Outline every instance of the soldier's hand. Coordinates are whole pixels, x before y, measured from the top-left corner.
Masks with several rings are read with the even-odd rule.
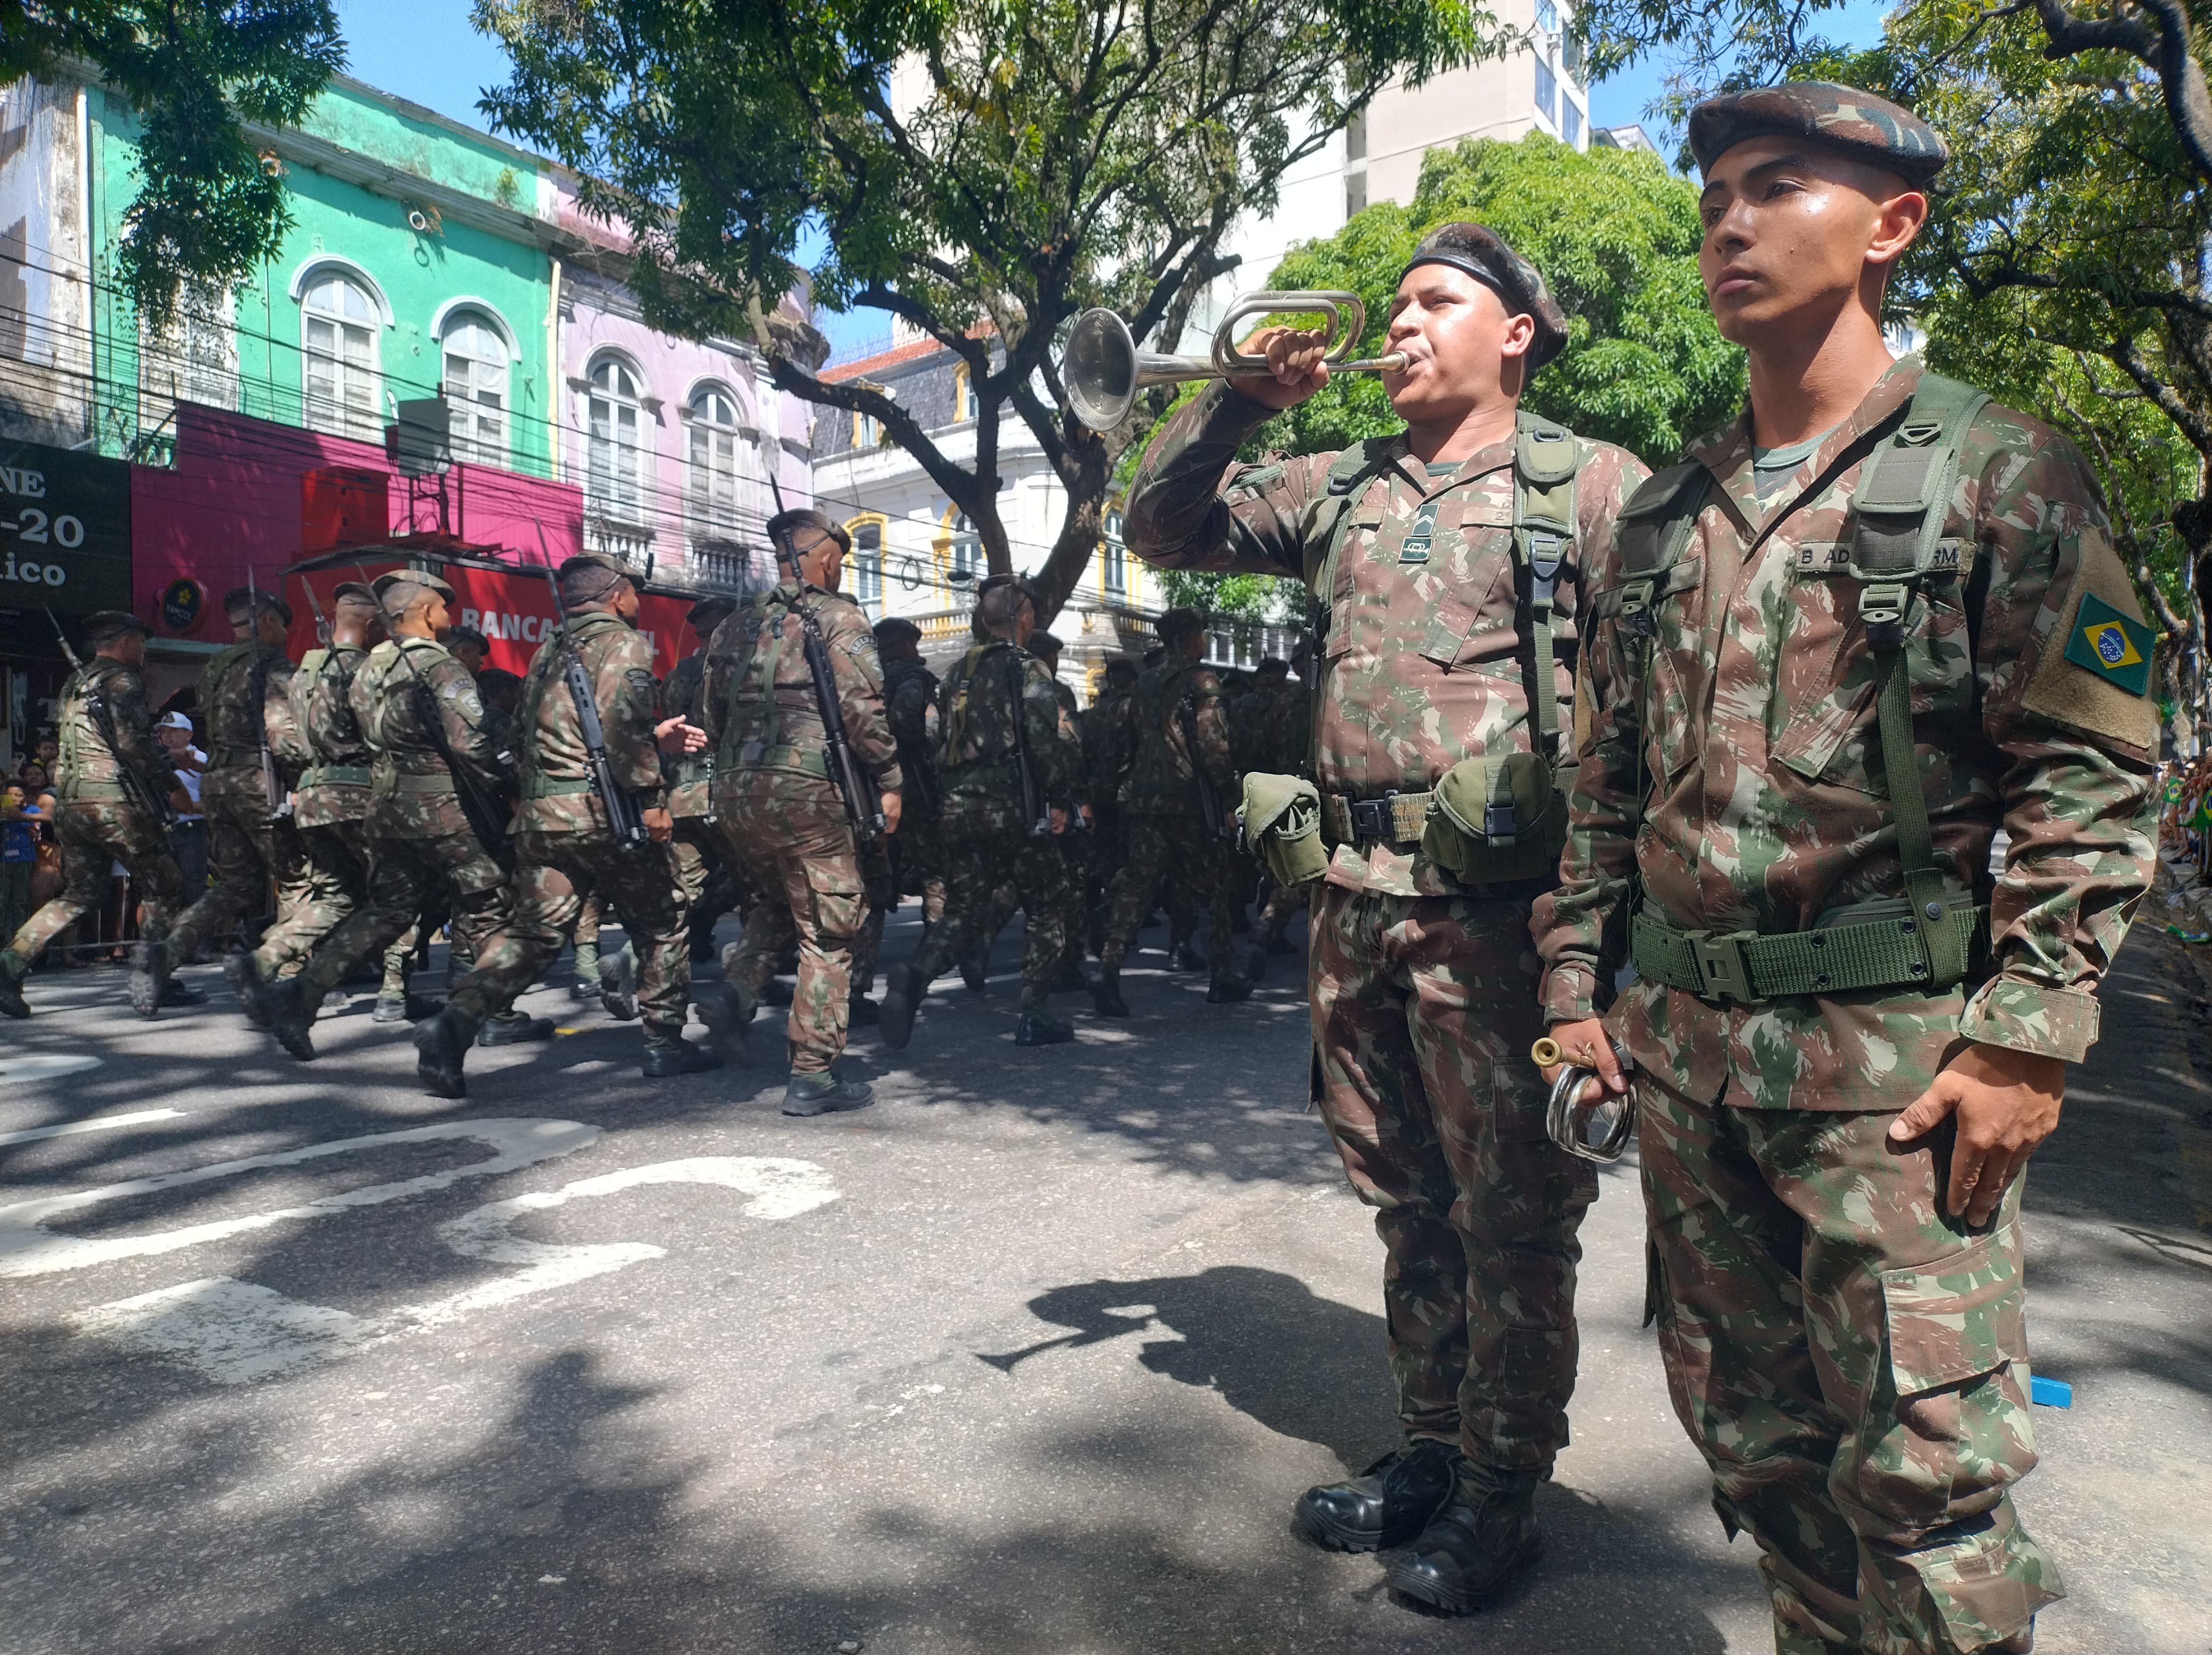
[[[1080,818],[1086,829],[1095,826],[1096,819],[1092,805],[1086,802],[1079,806]]]
[[[1068,813],[1064,806],[1049,806],[1048,812],[1051,832],[1054,835],[1063,835],[1066,831]]]
[[[672,819],[670,811],[665,807],[649,807],[641,811],[641,817],[651,841],[654,843],[666,843],[672,837]]]
[[[2011,1182],[2057,1124],[2063,1100],[2064,1067],[2061,1059],[1986,1044],[1971,1044],[1949,1062],[1928,1089],[1889,1126],[1887,1136],[1894,1146],[1923,1138],[1955,1114],[1957,1120],[1945,1205],[1948,1213],[1978,1227],[1996,1211]]]
[[[196,812],[198,808],[188,791],[180,787],[172,790],[169,795],[170,803],[179,813],[188,815]]]
[[[656,745],[659,751],[672,755],[687,755],[702,751],[707,745],[707,733],[679,715],[665,721],[655,726],[654,733]]]
[[[1262,330],[1243,347],[1253,355],[1266,355],[1272,377],[1241,374],[1231,382],[1244,395],[1268,407],[1279,410],[1291,407],[1310,398],[1328,383],[1330,373],[1322,358],[1328,340],[1325,332],[1278,326]]]
[[[1563,1062],[1540,1069],[1547,1086],[1555,1084],[1561,1071],[1567,1067],[1594,1068],[1598,1078],[1586,1082],[1576,1104],[1593,1106],[1610,1092],[1617,1095],[1627,1092],[1627,1080],[1601,1019],[1590,1019],[1553,1025],[1549,1033],[1562,1050]]]
[[[879,806],[885,820],[885,833],[896,833],[901,818],[902,794],[896,791],[886,791],[879,795]]]

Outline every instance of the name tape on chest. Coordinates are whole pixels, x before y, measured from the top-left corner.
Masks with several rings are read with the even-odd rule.
[[[2154,639],[2149,629],[2090,592],[2084,595],[2063,659],[2131,694],[2142,697],[2148,693]]]

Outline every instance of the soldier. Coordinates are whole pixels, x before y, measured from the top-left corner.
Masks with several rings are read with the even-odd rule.
[[[801,508],[779,513],[766,526],[771,538],[788,532],[803,586],[787,575],[772,591],[751,598],[716,630],[706,658],[707,733],[717,755],[716,804],[721,828],[753,893],[741,940],[725,955],[726,1019],[749,1021],[783,951],[796,942],[799,975],[787,1025],[793,1057],[782,1111],[799,1117],[865,1107],[873,1100],[872,1086],[833,1073],[848,1029],[853,943],[864,922],[867,903],[856,839],[840,790],[827,767],[826,727],[805,653],[801,605],[811,610],[822,633],[848,740],[892,833],[900,823],[902,773],[883,704],[883,672],[860,606],[839,591],[849,535],[820,511]]]
[[[696,962],[710,954],[714,926],[739,900],[738,880],[714,816],[712,800],[713,754],[666,753],[662,761],[673,829],[672,855],[689,915],[690,959]],[[703,731],[706,718],[701,703],[707,642],[738,605],[735,598],[717,595],[699,600],[687,612],[687,621],[699,646],[676,664],[661,686],[662,711]],[[626,946],[615,969],[614,989],[619,998],[635,995],[635,951]],[[596,964],[596,925],[592,954]]]
[[[1131,755],[1118,796],[1126,843],[1125,861],[1109,895],[1099,975],[1091,988],[1096,1010],[1104,1017],[1129,1015],[1119,986],[1119,964],[1152,908],[1163,879],[1206,905],[1211,916],[1209,1003],[1233,1003],[1249,996],[1252,984],[1235,972],[1225,837],[1206,818],[1203,785],[1225,823],[1235,807],[1236,776],[1218,678],[1200,663],[1205,649],[1205,618],[1192,608],[1170,608],[1156,624],[1167,653],[1159,664],[1141,672],[1123,713],[1123,747]]]
[[[1103,951],[1105,895],[1121,864],[1124,850],[1118,796],[1126,757],[1121,738],[1127,722],[1128,700],[1139,676],[1137,663],[1123,656],[1106,662],[1101,693],[1085,715],[1079,730],[1085,753],[1085,793],[1093,812],[1089,926],[1092,952]]]
[[[1538,1032],[1535,955],[1519,943],[1534,898],[1553,879],[1566,818],[1554,777],[1577,623],[1621,501],[1644,473],[1632,456],[1518,411],[1528,379],[1565,344],[1566,321],[1536,270],[1484,226],[1443,226],[1419,244],[1392,300],[1387,345],[1409,360],[1382,382],[1406,429],[1342,453],[1237,465],[1237,450],[1273,411],[1301,403],[1328,380],[1316,334],[1275,328],[1260,337],[1275,376],[1217,386],[1182,409],[1151,445],[1126,520],[1131,549],[1168,568],[1298,574],[1324,603],[1316,755],[1326,869],[1313,885],[1310,977],[1317,1104],[1388,1250],[1383,1293],[1405,1446],[1357,1478],[1310,1490],[1297,1504],[1298,1524],[1322,1545],[1361,1550],[1412,1543],[1388,1576],[1395,1590],[1436,1609],[1464,1614],[1532,1562],[1541,1549],[1532,1497],[1563,1444],[1577,1349],[1572,1302],[1579,1223],[1596,1190],[1590,1167],[1548,1141],[1545,1091],[1518,1058]]]
[[[1688,140],[1703,171],[1701,272],[1719,332],[1749,352],[1748,410],[1639,492],[1618,544],[1591,563],[1590,704],[1560,888],[1534,914],[1547,1013],[1563,1050],[1623,1089],[1613,1041],[1632,1060],[1656,1316],[1675,1409],[1708,1460],[1722,1522],[1758,1542],[1780,1652],[2026,1652],[2036,1610],[2062,1595],[2055,1567],[2024,1530],[2008,1491],[2032,1467],[2018,1175],[2058,1119],[2065,1072],[2097,1036],[2096,989],[2151,878],[2152,636],[2111,538],[2094,476],[2066,437],[1887,350],[1881,320],[1886,278],[1923,223],[1944,143],[1909,111],[1852,88],[1801,82],[1711,100],[1692,113]],[[1602,1017],[1625,940],[1640,977]],[[1998,828],[2010,836],[2002,873],[1989,871]]]
[[[456,983],[443,1010],[416,1028],[419,1078],[434,1096],[465,1097],[465,1056],[486,1020],[507,1011],[557,956],[588,891],[595,891],[618,913],[638,958],[637,1000],[645,1020],[644,1076],[662,1078],[720,1068],[720,1054],[681,1038],[690,1001],[685,900],[670,848],[674,827],[666,802],[660,754],[702,751],[706,735],[679,716],[663,718],[650,642],[636,630],[639,578],[605,554],[585,553],[566,558],[557,575],[566,620],[539,648],[525,678],[516,715],[520,804],[516,820],[514,897],[508,919],[474,952],[474,968]],[[580,661],[593,697],[612,784],[634,800],[647,837],[641,845],[617,840],[607,800],[598,793],[579,709],[564,677],[571,655]]]
[[[1017,578],[996,575],[984,584],[977,603],[976,628],[986,636],[951,670],[943,686],[939,769],[948,872],[945,918],[909,962],[891,972],[882,1012],[884,1038],[896,1050],[908,1045],[916,1008],[939,971],[972,947],[994,917],[994,891],[1001,880],[1012,884],[1025,915],[1026,932],[1016,1044],[1030,1047],[1073,1039],[1073,1027],[1052,1017],[1048,1001],[1066,946],[1066,861],[1056,838],[1066,830],[1067,803],[1080,772],[1080,743],[1044,664],[1023,648],[1036,625],[1034,598]],[[1025,796],[1022,773],[1025,747],[1030,792]],[[1040,804],[1048,831],[1038,833]]]
[[[428,572],[410,569],[380,575],[372,585],[388,635],[354,671],[348,702],[373,757],[369,817],[372,868],[367,901],[315,944],[296,977],[253,988],[258,1018],[283,1048],[302,1062],[313,1058],[310,1028],[319,1003],[360,958],[392,945],[441,893],[451,915],[455,944],[475,953],[507,920],[510,904],[506,829],[514,760],[503,745],[468,672],[436,640],[448,622],[452,587]],[[520,1037],[539,1037],[537,1019]]]
[[[1085,992],[1090,986],[1081,967],[1088,941],[1087,891],[1093,811],[1088,794],[1088,770],[1079,762],[1070,791],[1070,811],[1066,831],[1059,836],[1059,843],[1067,867],[1064,952],[1052,983],[1056,991]],[[1051,677],[1054,691],[1077,738],[1079,755],[1082,721],[1074,691],[1059,675],[1063,646],[1056,636],[1041,627],[1032,633],[1025,648],[1043,664]],[[995,938],[996,928],[988,934]]]
[[[441,640],[471,678],[480,679],[486,670],[489,651],[489,641],[483,633],[474,627],[459,624],[448,626]]]
[[[280,916],[308,899],[306,860],[286,808],[289,779],[281,765],[283,751],[304,753],[293,730],[287,686],[295,669],[284,650],[291,616],[289,605],[268,593],[242,587],[229,593],[223,602],[235,642],[210,660],[201,676],[198,703],[209,733],[210,756],[200,792],[212,879],[208,889],[177,921],[166,946],[172,963],[190,961],[202,944],[230,932],[242,918],[262,914],[273,880]],[[226,962],[226,970],[243,996],[251,968]],[[274,800],[264,765],[265,751],[276,765]],[[280,967],[296,956],[272,955]]]
[[[141,1017],[154,1018],[162,1002],[169,957],[161,945],[182,896],[182,881],[151,800],[164,800],[180,810],[191,805],[166,750],[155,738],[141,675],[149,629],[129,613],[110,611],[94,613],[82,624],[83,641],[94,655],[71,672],[58,697],[59,735],[55,781],[58,805],[53,830],[61,849],[64,889],[27,919],[0,953],[0,1013],[20,1019],[31,1015],[21,986],[40,952],[55,936],[106,900],[112,867],[119,861],[131,873],[144,904],[141,940],[134,951],[129,983],[131,1007]]]
[[[270,928],[252,955],[234,955],[225,964],[249,1019],[258,1014],[258,1002],[246,985],[272,981],[286,964],[298,962],[367,899],[370,859],[368,822],[373,756],[349,702],[350,685],[369,648],[384,640],[384,624],[373,593],[366,585],[347,581],[333,592],[328,645],[310,651],[285,685],[291,721],[307,761],[293,791],[293,823],[298,832],[306,873],[306,898]]]
[[[1311,703],[1303,677],[1294,669],[1311,660],[1311,643],[1302,639],[1294,649],[1291,663],[1270,659],[1259,668],[1259,703],[1253,710],[1252,748],[1243,769],[1270,774],[1297,776],[1311,781]],[[1291,919],[1307,904],[1310,892],[1304,885],[1277,881],[1269,892],[1260,915],[1261,937],[1255,964],[1272,954],[1286,955],[1297,952],[1286,935]]]
[[[938,679],[919,654],[920,630],[911,621],[888,617],[873,628],[884,672],[887,718],[898,748],[906,800],[899,831],[890,842],[898,891],[921,897],[925,931],[942,922],[945,900],[943,849],[937,817],[934,752],[938,731]]]

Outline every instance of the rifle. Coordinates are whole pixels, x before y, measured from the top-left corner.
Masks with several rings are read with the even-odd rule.
[[[82,687],[87,712],[117,768],[118,782],[130,800],[147,812],[166,833],[178,825],[178,813],[167,797],[156,793],[124,758],[112,712],[98,689],[88,681]],[[49,605],[42,605],[72,671],[82,677],[87,667],[70,643],[64,630]]]
[[[1225,836],[1228,820],[1218,791],[1206,769],[1199,745],[1194,713],[1194,697],[1188,692],[1178,703],[1178,712],[1196,787],[1202,821],[1209,836],[1218,839]]]
[[[318,646],[327,652],[333,643],[334,630],[332,623],[321,609],[311,581],[303,575],[301,583],[315,618]]]
[[[579,733],[586,749],[587,777],[602,800],[617,848],[629,852],[647,844],[649,837],[635,797],[619,786],[611,767],[592,685],[570,633],[568,614],[539,527],[543,567],[559,622],[557,646],[562,662],[563,678],[577,715]]]
[[[273,824],[290,815],[293,809],[289,790],[283,784],[267,735],[265,698],[268,662],[261,657],[258,636],[254,642],[257,660],[249,674],[249,697],[252,704],[258,743],[259,762],[268,819]],[[253,575],[249,563],[248,572],[249,593],[254,595],[252,624],[258,634],[260,614]]]
[[[1027,831],[1030,837],[1048,837],[1051,832],[1049,805],[1034,768],[1029,746],[1024,697],[1025,672],[1023,650],[1018,646],[1010,644],[1006,655],[1016,759],[1024,812],[1030,823]]]
[[[823,634],[813,609],[805,599],[805,583],[788,529],[771,538],[779,563],[787,569],[796,590],[793,607],[801,621],[803,649],[824,732],[826,768],[841,796],[849,826],[860,844],[870,844],[884,834],[886,823],[877,794],[864,777],[853,754]],[[779,515],[784,511],[779,484],[771,468],[769,480]]]

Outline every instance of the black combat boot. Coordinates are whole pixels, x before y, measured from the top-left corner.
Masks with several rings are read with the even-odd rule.
[[[475,1044],[487,1048],[549,1040],[555,1037],[556,1026],[551,1019],[535,1018],[511,1008],[507,1012],[486,1019],[476,1033]]]
[[[477,1035],[477,1021],[468,1013],[449,1004],[436,1015],[417,1025],[412,1037],[418,1053],[417,1077],[431,1095],[456,1099],[466,1097],[464,1066],[467,1050]]]
[[[1404,1544],[1416,1538],[1452,1494],[1461,1455],[1455,1445],[1424,1438],[1380,1458],[1358,1477],[1309,1489],[1296,1503],[1293,1524],[1306,1536],[1328,1549],[1364,1553]]]
[[[1388,1576],[1390,1588],[1426,1607],[1451,1615],[1471,1613],[1540,1558],[1544,1546],[1534,1509],[1534,1494],[1539,1480],[1534,1473],[1498,1471],[1462,1460],[1451,1498],[1432,1518]]]
[[[1173,969],[1182,971],[1193,972],[1206,970],[1206,961],[1191,941],[1187,939],[1172,943],[1170,952],[1170,959]]]
[[[641,1064],[641,1074],[647,1079],[667,1078],[714,1070],[723,1067],[724,1059],[720,1052],[708,1046],[686,1041],[673,1033],[662,1039],[649,1031]]]
[[[1260,951],[1268,955],[1283,956],[1295,956],[1298,952],[1297,946],[1288,939],[1285,928],[1270,926],[1264,934]]]
[[[418,994],[410,989],[399,995],[388,995],[380,993],[372,1013],[372,1020],[377,1024],[416,1023],[436,1015],[443,1009],[445,1002],[434,997]]]
[[[1121,993],[1118,962],[1102,963],[1101,969],[1091,985],[1094,1012],[1103,1017],[1126,1018],[1131,1013]]]
[[[162,941],[143,940],[133,947],[128,980],[128,995],[133,1010],[142,1018],[150,1019],[157,1016],[169,972],[168,950]]]
[[[929,986],[911,962],[890,968],[885,974],[885,993],[878,1012],[879,1030],[886,1044],[894,1050],[904,1050],[910,1042],[916,1011]]]
[[[252,1026],[265,1030],[268,1026],[263,1000],[257,991],[262,986],[250,954],[234,951],[226,955],[221,963],[223,974],[237,996],[242,1013]]]
[[[206,992],[173,976],[163,980],[160,992],[159,1003],[162,1008],[200,1007],[207,1002]]]
[[[252,985],[246,1000],[249,1019],[275,1039],[290,1056],[301,1062],[313,1061],[316,1055],[311,1032],[316,1009],[307,1003],[298,977],[273,983]]]
[[[572,997],[582,1002],[599,999],[601,957],[596,943],[577,945],[574,949],[574,968],[575,978],[570,991]]]
[[[1038,1046],[1066,1043],[1074,1040],[1076,1031],[1072,1025],[1054,1019],[1043,1005],[1024,1008],[1019,1012],[1015,1043],[1018,1046]]]
[[[20,1019],[27,1019],[32,1013],[21,989],[21,983],[28,970],[27,964],[10,948],[0,948],[0,1014]]]
[[[1230,1004],[1240,1002],[1249,998],[1253,991],[1253,982],[1225,968],[1215,971],[1211,977],[1206,998],[1209,1004]]]
[[[848,997],[848,1027],[873,1026],[879,1022],[881,1014],[880,1008],[877,1002],[868,998],[864,993],[856,990]]]
[[[833,1112],[841,1112],[867,1107],[872,1103],[872,1088],[866,1082],[841,1079],[833,1073],[826,1072],[817,1074],[791,1074],[781,1105],[781,1112],[787,1116],[808,1117]]]
[[[988,951],[987,947],[962,958],[958,963],[958,970],[964,986],[972,995],[983,995],[988,993]]]
[[[1054,993],[1081,993],[1089,991],[1091,983],[1085,973],[1079,956],[1072,952],[1062,957],[1051,985]]]
[[[789,1007],[793,1002],[795,995],[795,983],[784,981],[781,977],[771,977],[761,988],[758,996],[762,1002],[781,1007]]]
[[[599,976],[601,1004],[610,1017],[623,1021],[635,1020],[640,1015],[635,990],[636,972],[635,957],[629,946],[611,957],[602,956]]]
[[[719,1046],[734,1050],[740,1064],[750,1068],[752,1060],[747,1028],[757,1012],[757,1001],[740,981],[726,981],[702,989],[695,1005],[700,1019]]]

